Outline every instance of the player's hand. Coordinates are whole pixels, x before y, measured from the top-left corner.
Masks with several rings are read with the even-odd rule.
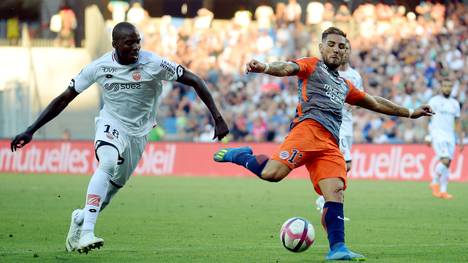
[[[411,116],[412,119],[416,119],[421,117],[424,116],[432,116],[436,113],[434,113],[429,105],[422,105],[414,110],[413,114]]]
[[[220,141],[229,133],[229,129],[226,123],[223,118],[219,118],[215,119],[215,131],[213,139],[217,139]]]
[[[258,73],[263,73],[266,67],[266,64],[260,62],[254,59],[253,59],[248,63],[246,65],[246,72],[247,74],[251,72]]]
[[[19,134],[15,136],[11,142],[11,151],[13,152],[23,147],[27,144],[32,140],[33,134],[30,132],[26,131],[24,132]]]
[[[462,153],[464,149],[464,143],[460,143],[459,146],[459,153]]]

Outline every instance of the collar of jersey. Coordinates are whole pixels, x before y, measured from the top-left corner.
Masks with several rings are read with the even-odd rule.
[[[117,59],[115,52],[115,51],[116,50],[112,51],[112,60],[120,66],[129,67],[134,67],[135,65],[146,64],[147,61],[143,60],[143,57],[141,55],[141,51],[140,51],[138,59],[135,63],[126,65],[120,64]]]

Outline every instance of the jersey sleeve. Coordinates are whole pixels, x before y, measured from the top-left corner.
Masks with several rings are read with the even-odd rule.
[[[69,85],[69,88],[74,88],[76,92],[81,93],[89,87],[95,82],[95,77],[96,67],[93,63],[88,65],[84,68],[81,71],[76,77],[72,79]]]
[[[185,70],[182,66],[176,63],[165,58],[160,57],[155,55],[153,55],[151,61],[150,72],[152,76],[160,80],[175,81],[183,75]]]
[[[346,97],[345,102],[349,104],[354,105],[363,99],[365,99],[364,98],[366,94],[365,92],[360,90],[353,85],[350,81],[346,80],[345,80],[348,85],[349,89],[349,91]]]
[[[306,58],[302,58],[294,60],[292,61],[295,63],[300,67],[299,71],[297,74],[298,77],[302,79],[306,79],[308,77],[315,71],[316,66],[319,61],[319,59],[315,57],[304,57]]]

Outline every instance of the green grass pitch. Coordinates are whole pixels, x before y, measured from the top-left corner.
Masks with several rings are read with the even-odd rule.
[[[133,177],[127,185],[116,197],[108,208],[100,215],[95,233],[105,239],[104,247],[87,255],[65,252],[64,241],[68,228],[71,211],[84,203],[84,197],[89,176],[20,175],[0,174],[0,262],[322,262],[329,246],[320,223],[320,215],[315,209],[315,194],[309,181],[287,179],[280,183],[269,183],[253,178],[209,178],[167,177]],[[450,201],[436,199],[431,196],[427,183],[379,181],[350,181],[346,196],[345,215],[352,219],[346,225],[346,239],[350,248],[367,256],[370,262],[468,262],[468,184],[451,183],[449,188],[456,198]],[[279,228],[286,219],[295,216],[307,217],[316,228],[316,241],[310,249],[302,253],[292,253],[283,248],[279,240]]]

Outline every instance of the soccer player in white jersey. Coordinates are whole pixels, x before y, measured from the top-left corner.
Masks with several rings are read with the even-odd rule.
[[[352,161],[351,152],[351,148],[353,141],[353,130],[352,107],[346,103],[342,111],[342,121],[339,132],[340,150],[345,158],[347,172],[349,172],[351,168]],[[349,81],[357,88],[362,91],[364,90],[361,75],[353,68],[349,64],[350,57],[351,53],[351,46],[349,40],[347,41],[346,49],[343,58],[343,62],[338,69],[339,75],[343,78]],[[322,213],[325,202],[323,196],[319,196],[316,201],[316,205],[317,209]],[[349,218],[345,217],[345,220],[349,220]]]
[[[73,211],[69,232],[66,239],[66,250],[71,251],[76,250],[87,253],[93,249],[103,246],[104,240],[94,235],[94,230],[98,215],[109,203],[118,190],[123,187],[135,169],[147,142],[147,135],[155,124],[155,114],[158,98],[161,93],[163,80],[179,82],[193,87],[199,96],[208,108],[214,120],[214,139],[220,140],[228,134],[228,128],[203,80],[182,66],[149,52],[140,50],[140,34],[131,23],[123,22],[115,26],[112,33],[112,44],[115,49],[87,65],[71,82],[68,88],[51,102],[34,123],[23,132],[17,135],[11,142],[11,150],[14,151],[30,142],[35,132],[55,117],[76,97],[94,83],[99,83],[103,96],[104,106],[96,120],[95,151],[99,164],[89,183],[84,208]]]
[[[430,118],[429,132],[432,142],[432,147],[439,161],[435,168],[434,176],[430,185],[433,195],[436,197],[444,199],[450,199],[454,197],[451,194],[447,193],[447,188],[450,174],[449,169],[455,150],[455,131],[458,132],[460,145],[458,146],[461,152],[463,149],[463,136],[460,120],[460,105],[458,101],[450,96],[452,91],[453,83],[451,79],[447,76],[444,76],[441,82],[440,94],[431,98],[428,103],[436,114]]]

